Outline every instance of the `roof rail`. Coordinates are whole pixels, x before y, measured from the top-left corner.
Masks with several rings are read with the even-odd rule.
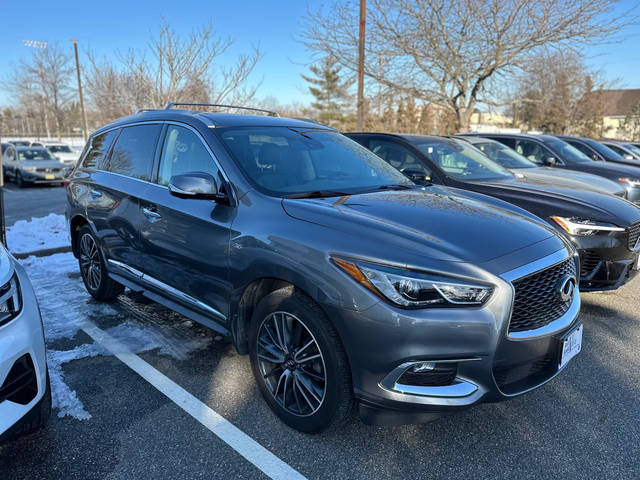
[[[270,116],[279,117],[278,113],[274,111],[263,109],[232,105],[219,104],[199,103],[191,103],[173,102],[168,104],[165,108],[167,110],[171,109],[177,106],[190,106],[211,107],[215,107],[230,108],[261,112],[266,113]]]
[[[136,114],[149,111],[155,111],[158,109],[150,108],[139,108],[135,110],[134,114]]]

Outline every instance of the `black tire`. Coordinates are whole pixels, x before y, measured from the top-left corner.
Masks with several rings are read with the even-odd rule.
[[[13,432],[11,436],[13,438],[31,433],[43,427],[48,423],[51,413],[52,402],[50,381],[48,372],[47,370],[46,381],[46,389],[42,399],[34,407],[24,419],[20,427]]]
[[[112,301],[124,291],[124,286],[109,277],[106,267],[105,261],[96,239],[88,225],[84,225],[77,233],[77,237],[78,259],[80,271],[85,287],[90,294],[98,301]],[[84,242],[91,242],[95,248],[95,252],[89,251],[84,251]]]
[[[26,184],[23,179],[22,174],[18,171],[17,170],[15,177],[16,186],[19,188],[23,188],[26,187]]]
[[[270,407],[285,424],[297,430],[308,433],[315,433],[341,425],[349,416],[353,403],[353,395],[350,369],[344,349],[337,333],[320,307],[311,299],[293,287],[286,287],[269,294],[260,301],[254,310],[249,331],[249,351],[253,373],[262,395]],[[278,314],[288,322],[284,328],[289,329],[287,340],[280,342],[288,345],[286,362],[265,360],[264,337],[270,324]],[[312,368],[318,369],[312,374],[325,379],[319,383],[324,386],[322,399],[318,401],[305,393],[302,381]],[[299,343],[316,342],[303,353],[304,348],[294,347],[296,335]],[[283,400],[277,398],[282,377],[284,376]],[[312,362],[323,362],[314,366],[309,360],[314,352],[320,353],[319,358]],[[274,393],[273,377],[279,377]],[[303,360],[298,364],[298,352]],[[287,397],[287,380],[290,386]],[[262,356],[257,355],[260,348]],[[268,367],[270,373],[264,374]]]

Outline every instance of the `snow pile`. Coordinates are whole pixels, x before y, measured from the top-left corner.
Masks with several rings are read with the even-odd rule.
[[[9,249],[12,253],[26,253],[44,249],[48,249],[69,246],[70,242],[67,223],[64,215],[52,214],[45,217],[37,218],[33,218],[29,221],[23,220],[18,221],[11,227],[7,231],[7,241]]]
[[[82,344],[68,350],[55,349],[55,342],[64,339],[75,339],[87,319],[99,324],[101,320],[116,325],[104,330],[133,353],[141,353],[153,350],[180,360],[187,359],[191,352],[207,348],[211,342],[211,336],[195,337],[192,322],[145,323],[144,319],[134,317],[130,319],[117,307],[95,302],[85,290],[78,269],[78,263],[70,252],[46,257],[30,257],[22,261],[34,287],[40,305],[48,348],[48,359],[53,405],[58,411],[58,417],[70,416],[83,420],[91,418],[78,396],[65,382],[62,366],[74,360],[112,354],[98,344],[92,343]]]

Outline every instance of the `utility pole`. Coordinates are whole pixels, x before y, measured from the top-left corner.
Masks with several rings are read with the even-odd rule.
[[[357,127],[358,131],[362,131],[364,128],[364,78],[364,67],[365,45],[365,34],[366,12],[366,0],[360,0],[359,38],[358,51],[358,75],[357,98]]]
[[[81,79],[81,74],[79,60],[77,45],[77,39],[70,39],[73,43],[77,75],[78,89],[80,101],[80,105],[83,123],[83,136],[85,143],[88,136],[88,127],[86,114],[84,106],[84,102],[83,97]]]

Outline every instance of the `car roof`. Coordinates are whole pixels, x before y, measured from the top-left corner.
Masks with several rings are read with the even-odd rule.
[[[469,143],[473,144],[486,143],[490,143],[497,144],[502,146],[503,144],[495,140],[488,138],[479,136],[463,135],[455,135],[451,138],[459,138],[469,142]]]
[[[547,140],[556,139],[555,135],[547,134],[517,133],[509,133],[487,132],[479,133],[473,132],[471,133],[462,133],[456,134],[457,136],[490,138],[488,137],[497,138],[517,138],[530,139]]]
[[[16,150],[20,151],[25,150],[46,150],[46,147],[40,146],[15,146]]]
[[[94,135],[110,129],[126,125],[131,123],[153,121],[175,121],[189,124],[195,121],[199,122],[210,128],[223,127],[275,126],[296,128],[333,130],[332,128],[314,122],[291,118],[260,115],[253,115],[229,113],[218,113],[181,109],[161,109],[159,110],[148,110],[122,117],[107,125],[95,131]]]

